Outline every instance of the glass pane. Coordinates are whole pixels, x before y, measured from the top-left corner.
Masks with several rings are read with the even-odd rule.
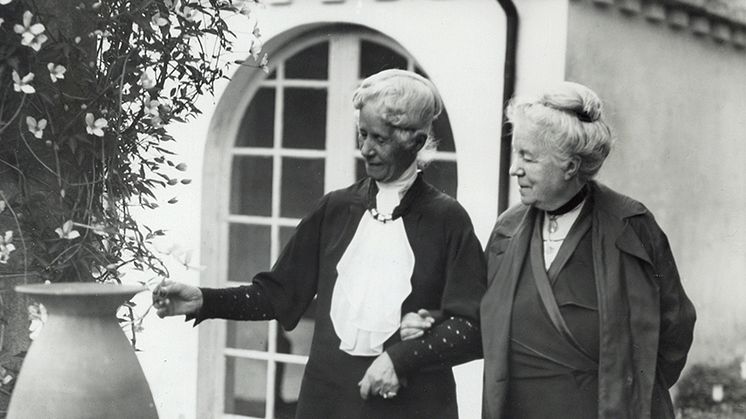
[[[272,185],[272,175],[273,163],[271,157],[242,156],[234,156],[231,179],[230,214],[271,216]]]
[[[328,76],[328,42],[323,42],[307,48],[296,54],[285,61],[285,79],[316,79],[325,80]]]
[[[236,147],[272,147],[273,143],[274,124],[275,92],[274,88],[268,88],[264,87],[259,89],[253,98],[242,120],[236,140]]]
[[[457,190],[457,176],[456,163],[449,161],[438,161],[436,160],[431,162],[423,172],[423,176],[425,180],[436,188],[449,195],[456,198]]]
[[[360,64],[360,78],[365,78],[382,70],[394,68],[407,70],[407,58],[384,46],[370,41],[361,41]]]
[[[277,388],[276,392],[278,396],[275,406],[276,406],[275,418],[280,419],[293,419],[295,415],[300,386],[304,370],[304,365],[277,363]]]
[[[268,321],[230,321],[226,323],[227,327],[226,340],[226,347],[231,348],[267,351],[268,347]]]
[[[311,339],[313,335],[314,320],[316,313],[316,298],[308,308],[298,324],[294,329],[288,332],[282,329],[278,332],[278,336],[277,351],[285,354],[306,355],[310,354],[311,346]]]
[[[226,357],[225,390],[225,413],[258,417],[265,417],[267,365],[266,361],[253,360],[233,357]]]
[[[326,132],[327,90],[323,89],[291,88],[285,88],[283,126],[284,132],[282,146],[288,148],[298,148],[323,150],[325,146]]]
[[[229,228],[229,261],[228,280],[238,282],[250,282],[253,277],[256,273],[269,270],[270,266],[270,226],[231,224]]]
[[[271,69],[269,74],[267,75],[266,79],[275,79],[276,77],[276,69],[272,68],[274,69]]]
[[[443,151],[455,152],[455,146],[452,132],[448,115],[446,109],[444,109],[440,116],[433,122],[433,133],[435,138],[439,141],[438,150]]]
[[[313,208],[317,200],[323,196],[324,186],[324,159],[318,159],[282,158],[282,167],[281,204],[280,212],[282,217],[297,218],[301,218],[308,214]]]

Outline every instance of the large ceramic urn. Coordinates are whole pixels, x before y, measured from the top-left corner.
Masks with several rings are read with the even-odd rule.
[[[144,291],[145,287],[91,283],[60,283],[17,286],[16,291],[42,303],[47,308],[48,318],[39,335],[32,344],[24,360],[9,406],[7,419],[74,419],[91,418],[142,419],[157,418],[157,413],[151,393],[137,358],[116,317],[117,308],[139,292]]]

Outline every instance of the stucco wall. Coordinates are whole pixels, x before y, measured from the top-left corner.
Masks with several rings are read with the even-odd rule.
[[[570,1],[566,79],[590,85],[605,100],[607,114],[617,134],[617,144],[601,173],[600,180],[616,189],[641,201],[653,211],[670,240],[684,285],[699,312],[690,362],[724,362],[746,353],[746,211],[746,82],[746,51],[735,48],[732,44],[718,43],[708,36],[695,35],[688,27],[674,29],[664,21],[651,21],[638,14],[626,14],[614,7],[600,7],[588,1]]]

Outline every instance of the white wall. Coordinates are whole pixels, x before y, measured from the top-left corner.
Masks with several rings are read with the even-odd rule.
[[[567,47],[568,15],[569,5],[567,0],[515,0],[515,4],[518,14],[518,39],[516,59],[516,73],[515,96],[531,96],[541,91],[544,86],[565,79],[565,71]],[[520,199],[515,179],[511,179],[509,197],[510,205],[517,203]]]
[[[631,15],[614,8],[601,8],[587,2],[574,2],[570,10],[571,25],[567,72],[570,79],[591,85],[606,102],[606,111],[618,137],[615,147],[600,174],[603,182],[641,201],[653,212],[669,239],[683,283],[699,314],[689,363],[727,363],[746,354],[746,219],[743,214],[746,206],[746,79],[746,51],[731,44],[717,42],[707,35],[696,36],[690,27],[675,29],[665,22],[650,20],[641,14]]]
[[[331,23],[343,22],[363,25],[379,31],[397,41],[415,57],[439,88],[448,109],[458,153],[459,199],[471,214],[479,237],[485,243],[496,215],[500,123],[502,116],[502,72],[505,53],[505,16],[496,0],[340,1],[305,0],[259,9],[260,27],[266,40],[310,23]],[[203,264],[204,252],[213,246],[211,231],[201,229],[205,221],[201,212],[211,185],[205,185],[204,156],[214,156],[214,143],[207,142],[212,128],[231,123],[236,114],[215,114],[217,104],[229,85],[222,81],[216,88],[216,98],[202,97],[197,105],[205,112],[198,118],[185,125],[173,127],[169,130],[177,140],[173,149],[189,167],[186,175],[194,181],[165,197],[155,219],[151,211],[145,216],[149,223],[168,229],[169,234],[162,247],[175,243],[183,249],[193,251],[192,264]],[[139,337],[140,359],[150,384],[161,418],[196,418],[198,332],[179,318],[160,320],[151,315],[144,323],[146,331]],[[473,362],[457,370],[463,418],[479,418],[481,399],[481,362]],[[210,284],[209,272],[216,266],[207,266],[203,272],[188,270],[171,262],[172,279],[193,284]],[[244,35],[251,29],[242,25],[245,20],[238,16],[229,20],[239,39],[234,51],[248,51]],[[180,200],[176,205],[166,205],[165,201],[175,195]],[[149,297],[143,294],[141,305],[146,307]],[[230,85],[231,92],[235,94],[237,86]]]

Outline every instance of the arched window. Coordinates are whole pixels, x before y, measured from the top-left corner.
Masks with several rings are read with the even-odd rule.
[[[386,68],[410,69],[426,76],[415,60],[393,41],[379,34],[358,28],[345,28],[335,31],[326,30],[297,39],[271,54],[271,72],[249,89],[253,95],[243,115],[235,141],[225,152],[230,154],[230,193],[220,205],[226,215],[226,244],[220,247],[228,253],[219,258],[227,263],[224,286],[249,282],[254,273],[269,269],[292,234],[298,222],[326,192],[347,186],[365,173],[356,145],[356,129],[351,98],[354,89],[363,78]],[[225,374],[217,379],[222,383],[223,406],[213,407],[226,417],[293,418],[303,370],[310,347],[315,306],[313,305],[294,331],[284,332],[276,322],[225,322],[224,342],[201,342],[201,345],[219,345],[215,349],[223,355],[224,364],[215,368]],[[457,194],[456,153],[448,116],[445,112],[435,124],[435,135],[440,141],[439,150],[424,176],[432,184],[453,196]]]

